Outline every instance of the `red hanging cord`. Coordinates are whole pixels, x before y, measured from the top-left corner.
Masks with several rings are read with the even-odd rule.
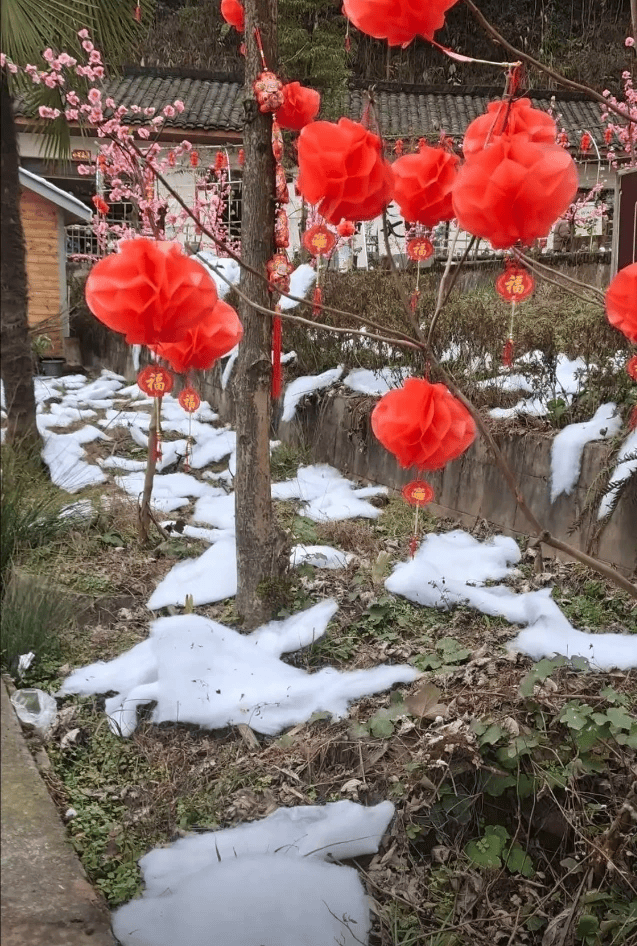
[[[280,310],[278,303],[274,310],[277,314],[273,317],[272,324],[272,370],[271,393],[272,398],[276,400],[281,396],[282,390],[282,363],[281,359],[282,349],[282,321],[279,314]]]

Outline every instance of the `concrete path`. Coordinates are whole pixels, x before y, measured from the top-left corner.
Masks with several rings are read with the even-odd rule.
[[[1,797],[2,873],[1,946],[116,946],[110,930],[109,912],[104,902],[87,881],[78,858],[67,841],[63,825],[27,747],[19,723],[9,699],[5,685],[1,681],[2,739]]]

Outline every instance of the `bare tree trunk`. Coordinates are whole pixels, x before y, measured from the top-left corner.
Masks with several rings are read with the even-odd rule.
[[[637,45],[637,0],[631,0],[631,12],[632,34],[633,38]]]
[[[34,397],[32,352],[28,331],[27,305],[28,301],[24,234],[20,215],[19,158],[12,102],[4,72],[0,78],[1,112],[1,271],[1,288],[2,292],[0,341],[2,354],[1,369],[8,415],[6,441],[31,447],[39,441]]]
[[[237,467],[235,481],[235,496],[238,586],[236,603],[239,615],[246,628],[253,628],[269,618],[267,583],[281,574],[285,542],[275,523],[272,504],[269,450],[271,415],[270,389],[271,381],[271,319],[257,312],[243,301],[239,309],[244,328],[244,336],[239,351],[236,380]],[[259,28],[268,68],[276,67],[277,0],[245,0],[246,84],[246,121],[244,133],[245,164],[243,177],[242,258],[247,265],[265,275],[267,262],[273,253],[275,175],[271,141],[272,115],[259,113],[251,87],[262,67],[254,32],[255,26]],[[272,307],[266,284],[244,269],[241,278],[241,291],[259,305]]]

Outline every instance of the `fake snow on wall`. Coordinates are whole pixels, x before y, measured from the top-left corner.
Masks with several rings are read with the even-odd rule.
[[[336,601],[326,600],[283,621],[272,621],[247,636],[214,621],[192,614],[162,618],[152,623],[149,638],[110,662],[97,662],[74,672],[64,682],[59,694],[102,694],[114,690],[117,695],[106,699],[105,707],[111,730],[127,738],[137,729],[137,706],[156,702],[150,717],[155,724],[168,721],[189,723],[212,729],[245,723],[256,731],[271,736],[290,726],[307,721],[315,712],[326,711],[336,720],[347,716],[349,702],[387,689],[395,684],[413,682],[421,673],[409,665],[381,666],[372,669],[340,672],[328,667],[312,674],[283,662],[280,655],[306,647],[325,634],[328,623],[337,610]]]
[[[264,819],[232,828],[184,838],[166,848],[156,848],[139,860],[145,889],[142,897],[118,909],[113,916],[113,931],[124,946],[211,946],[212,942],[225,946],[326,946],[338,943],[347,946],[366,946],[370,928],[369,901],[356,871],[330,862],[376,853],[395,810],[389,801],[367,808],[348,800],[320,806],[301,806],[277,810]]]
[[[512,538],[499,536],[480,542],[461,529],[445,534],[428,536],[422,543],[411,561],[399,564],[385,582],[386,589],[422,605],[446,610],[460,604],[468,605],[487,615],[504,617],[508,622],[526,626],[508,646],[510,650],[523,652],[535,660],[558,654],[568,658],[578,656],[586,658],[593,669],[605,671],[615,669],[627,670],[637,667],[637,634],[591,634],[574,629],[550,595],[550,588],[518,594],[504,585],[484,587],[485,581],[505,578],[520,557],[519,547]]]
[[[598,512],[598,520],[602,519],[609,514],[613,507],[617,493],[622,483],[637,471],[637,429],[627,437],[619,451],[616,461],[616,465],[610,478],[610,487],[602,499]]]
[[[569,496],[576,485],[580,475],[582,455],[587,443],[597,440],[609,439],[616,435],[621,427],[621,419],[614,403],[608,403],[600,406],[591,420],[587,422],[568,425],[558,433],[553,441],[551,453],[551,502],[555,502],[556,498],[563,493]]]

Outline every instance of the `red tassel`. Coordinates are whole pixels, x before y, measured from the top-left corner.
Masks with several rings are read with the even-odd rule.
[[[628,426],[631,431],[637,429],[637,404],[632,410]]]
[[[502,354],[502,362],[504,366],[509,367],[513,364],[514,345],[513,341],[510,337],[506,342]]]
[[[141,6],[138,4],[135,8],[134,17],[137,22],[141,22],[142,16]]]
[[[282,321],[280,316],[276,315],[273,319],[272,326],[272,371],[271,394],[272,398],[276,400],[281,396],[282,390],[282,364],[281,360],[282,346]]]
[[[322,307],[322,289],[318,286],[314,289],[313,298],[313,302],[312,315],[315,317],[319,315],[321,311]]]
[[[411,294],[410,299],[410,307],[413,313],[416,311],[417,306],[420,295],[420,291],[416,290]]]

